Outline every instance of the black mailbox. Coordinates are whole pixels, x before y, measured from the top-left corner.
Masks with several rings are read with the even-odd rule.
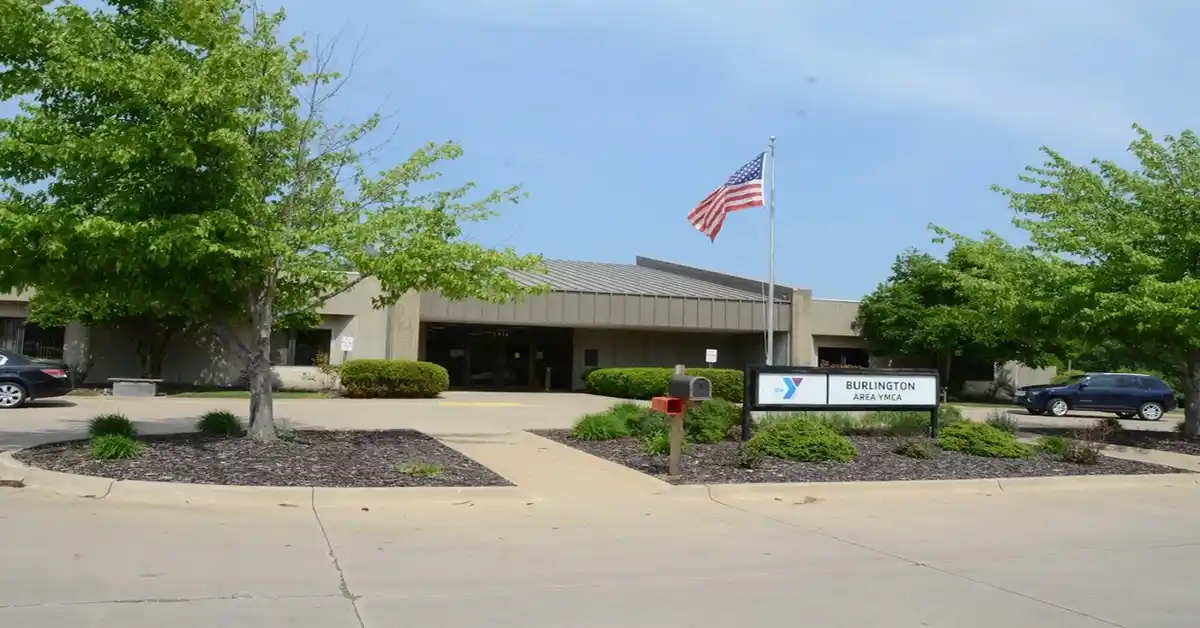
[[[670,377],[668,391],[670,396],[685,400],[706,401],[711,399],[711,383],[709,378],[675,374]]]

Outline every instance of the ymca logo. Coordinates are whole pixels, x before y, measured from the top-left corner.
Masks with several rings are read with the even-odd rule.
[[[803,378],[801,377],[784,377],[783,382],[786,388],[776,388],[774,392],[783,392],[783,400],[789,400],[794,397]]]

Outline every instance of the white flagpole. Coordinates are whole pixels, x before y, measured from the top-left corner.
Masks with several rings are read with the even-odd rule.
[[[775,305],[775,156],[775,136],[770,136],[769,141],[770,169],[769,196],[769,241],[768,252],[769,258],[766,321],[767,332],[766,341],[766,365],[772,365],[774,361]]]

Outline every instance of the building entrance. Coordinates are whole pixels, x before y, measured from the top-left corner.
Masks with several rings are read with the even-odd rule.
[[[573,330],[566,328],[536,327],[504,327],[429,323],[424,325],[421,333],[425,335],[425,360],[436,363],[448,370],[451,388],[459,389],[531,391],[551,390],[570,391],[572,382]]]

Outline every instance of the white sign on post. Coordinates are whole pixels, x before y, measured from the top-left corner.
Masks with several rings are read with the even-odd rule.
[[[783,406],[838,406],[842,407],[901,406],[933,406],[938,404],[937,377],[933,374],[907,373],[884,374],[760,373],[757,380],[757,404]]]
[[[829,387],[828,404],[841,406],[868,405],[932,406],[938,404],[937,379],[935,375],[911,374],[865,375],[829,374]]]
[[[706,349],[705,356],[705,362],[711,365],[717,363],[718,353],[717,349]]]
[[[350,336],[342,336],[341,339],[341,350],[344,352],[349,352],[353,351],[354,337]]]

